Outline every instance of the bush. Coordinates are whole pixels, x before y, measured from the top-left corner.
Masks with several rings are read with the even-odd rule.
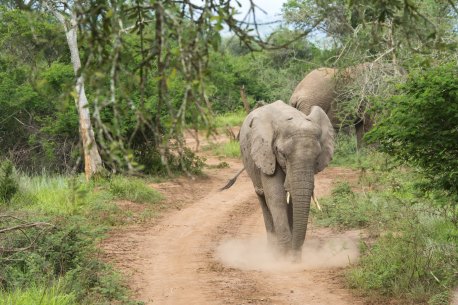
[[[205,164],[205,159],[198,156],[189,148],[185,147],[180,158],[176,151],[176,147],[171,147],[171,151],[166,155],[164,160],[155,147],[149,145],[139,146],[135,151],[136,158],[143,168],[143,173],[162,176],[170,174],[174,174],[186,172],[198,175],[202,173],[202,170]],[[163,161],[167,162],[166,166]]]
[[[399,88],[399,94],[383,102],[383,114],[376,125],[366,136],[368,140],[378,144],[379,149],[410,165],[420,168],[430,180],[426,186],[433,187],[445,190],[458,197],[458,83],[458,66],[454,62],[423,71],[416,71],[411,73],[406,83]]]
[[[378,235],[382,230],[388,226],[390,221],[396,221],[398,217],[397,215],[399,207],[391,202],[389,195],[381,193],[355,193],[347,182],[341,182],[336,185],[332,191],[332,196],[325,198],[321,200],[323,212],[314,212],[315,217],[319,225],[336,227],[340,229],[363,228],[368,228],[372,235]]]
[[[118,278],[116,284],[112,283],[116,279],[109,267],[97,258],[96,242],[100,235],[100,229],[92,228],[83,217],[71,216],[55,220],[53,226],[44,228],[36,227],[29,228],[25,231],[14,231],[2,237],[1,248],[9,251],[0,252],[0,273],[2,277],[0,283],[0,290],[10,298],[27,297],[33,298],[34,293],[48,286],[53,286],[56,281],[62,281],[57,298],[65,298],[68,294],[68,300],[76,299],[78,304],[87,303],[94,304],[88,299],[99,298],[111,300],[125,298],[125,292]],[[3,225],[12,226],[17,223],[17,218],[12,218]],[[30,222],[42,221],[47,219],[38,219],[34,217],[26,220]]]

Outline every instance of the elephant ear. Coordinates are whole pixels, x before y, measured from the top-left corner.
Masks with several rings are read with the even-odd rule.
[[[316,166],[315,173],[322,171],[329,163],[332,159],[333,154],[334,150],[334,130],[332,125],[328,117],[324,111],[318,106],[313,106],[310,115],[306,116],[309,119],[320,127],[321,131],[320,139],[321,151],[317,158],[317,162]]]
[[[271,124],[271,120],[264,120],[259,117],[254,117],[251,122],[250,126],[252,130],[252,144],[250,153],[257,167],[261,169],[262,172],[268,175],[272,175],[275,171],[276,161],[275,156],[273,152],[272,145],[274,134],[273,129]]]

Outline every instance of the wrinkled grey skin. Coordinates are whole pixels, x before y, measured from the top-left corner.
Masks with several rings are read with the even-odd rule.
[[[319,107],[312,107],[310,115],[306,115],[281,101],[277,101],[273,103],[254,110],[247,116],[240,130],[240,144],[243,161],[246,170],[252,181],[262,209],[269,242],[273,243],[285,254],[290,253],[295,261],[300,261],[302,249],[306,233],[311,198],[314,187],[314,175],[324,169],[332,159],[333,151],[333,128],[325,112]],[[290,203],[287,205],[287,190],[291,195]]]
[[[363,64],[340,71],[332,68],[322,68],[316,69],[307,74],[301,82],[296,87],[288,103],[308,116],[312,106],[319,106],[324,110],[330,119],[334,128],[338,129],[342,126],[336,115],[336,99],[338,95],[337,88],[337,81],[336,74],[339,73],[340,81],[344,84],[349,82],[357,75],[365,70],[370,69],[368,64]],[[366,114],[362,118],[355,113],[354,120],[354,124],[356,132],[358,147],[361,146],[363,136],[372,126],[372,122]]]

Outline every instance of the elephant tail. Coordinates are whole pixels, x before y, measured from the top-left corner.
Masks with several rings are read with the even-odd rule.
[[[243,167],[233,178],[229,180],[227,184],[223,187],[218,190],[221,191],[228,189],[234,185],[238,177],[245,169],[245,167]]]

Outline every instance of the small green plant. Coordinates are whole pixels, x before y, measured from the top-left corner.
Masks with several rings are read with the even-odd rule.
[[[14,175],[14,168],[13,163],[7,160],[0,162],[0,201],[7,202],[8,204],[13,197],[17,192],[19,188],[19,184],[16,177]]]

